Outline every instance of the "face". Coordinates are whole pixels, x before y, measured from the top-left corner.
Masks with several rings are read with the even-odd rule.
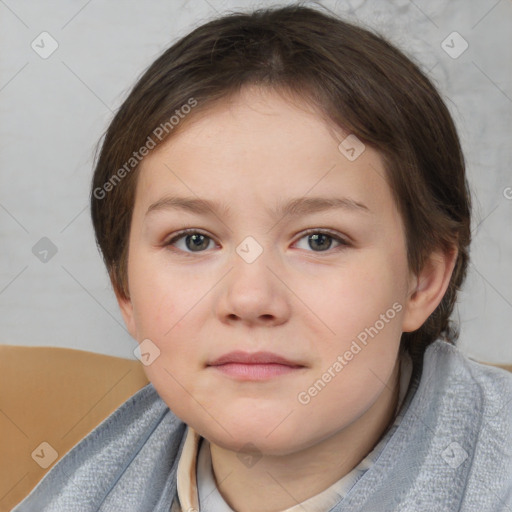
[[[147,156],[141,164],[129,241],[128,278],[130,299],[119,300],[125,321],[134,338],[161,352],[144,370],[169,409],[211,442],[234,451],[252,442],[262,453],[280,455],[311,447],[353,424],[379,399],[394,368],[406,314],[405,304],[410,285],[403,225],[385,178],[381,158],[371,147],[340,150],[338,146],[348,134],[336,131],[305,105],[292,103],[275,93],[251,87],[229,101],[215,105]],[[269,353],[261,359],[237,360],[233,353]],[[213,364],[225,355],[224,364]],[[280,356],[287,364],[277,364]]]

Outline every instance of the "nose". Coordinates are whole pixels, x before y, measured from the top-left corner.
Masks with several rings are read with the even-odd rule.
[[[270,326],[283,324],[288,320],[290,313],[290,297],[291,293],[277,276],[280,272],[277,264],[266,257],[265,251],[255,261],[248,263],[236,253],[231,260],[231,270],[221,282],[220,291],[215,304],[217,316],[225,323],[241,323],[249,325],[265,325]]]

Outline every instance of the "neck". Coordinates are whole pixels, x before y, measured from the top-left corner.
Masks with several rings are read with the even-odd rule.
[[[351,425],[319,443],[298,452],[282,456],[263,455],[253,467],[247,467],[240,462],[240,453],[227,450],[214,444],[210,444],[213,471],[218,489],[224,499],[232,509],[238,512],[278,512],[296,505],[322,492],[351,471],[375,446],[393,420],[398,401],[400,364],[398,359],[393,372],[382,393],[372,406]]]

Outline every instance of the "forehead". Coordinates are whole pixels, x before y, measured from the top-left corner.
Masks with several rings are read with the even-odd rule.
[[[333,139],[331,133],[334,126],[328,126],[315,106],[303,99],[261,87],[247,86],[239,93],[207,105],[202,109],[200,105],[181,121],[168,139],[154,150],[141,164],[144,168],[154,160],[166,153],[173,156],[188,151],[191,158],[203,156],[201,150],[206,150],[219,161],[223,156],[225,160],[252,156],[264,147],[265,152],[259,154],[261,161],[272,151],[272,157],[275,162],[276,152],[287,158],[305,159],[310,150],[305,151],[304,143],[318,148],[317,154],[322,153],[325,145],[332,145]]]
[[[354,149],[361,153],[356,159],[349,159],[342,142],[350,135],[327,121],[314,106],[299,98],[291,99],[269,90],[253,87],[242,90],[240,94],[219,102],[185,119],[180,129],[149,154],[141,163],[136,199],[147,207],[167,194],[195,196],[213,200],[218,199],[242,208],[252,206],[258,201],[261,206],[273,207],[278,200],[309,195],[321,196],[337,194],[365,204],[377,211],[394,208],[381,157],[375,150],[362,144]],[[353,135],[349,142],[354,144]]]

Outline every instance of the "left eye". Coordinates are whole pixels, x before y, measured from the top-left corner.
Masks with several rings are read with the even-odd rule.
[[[306,239],[307,246],[313,249],[313,252],[324,252],[331,249],[332,241],[338,242],[338,246],[348,246],[349,244],[343,239],[329,232],[323,231],[310,231],[301,237],[299,240]]]

